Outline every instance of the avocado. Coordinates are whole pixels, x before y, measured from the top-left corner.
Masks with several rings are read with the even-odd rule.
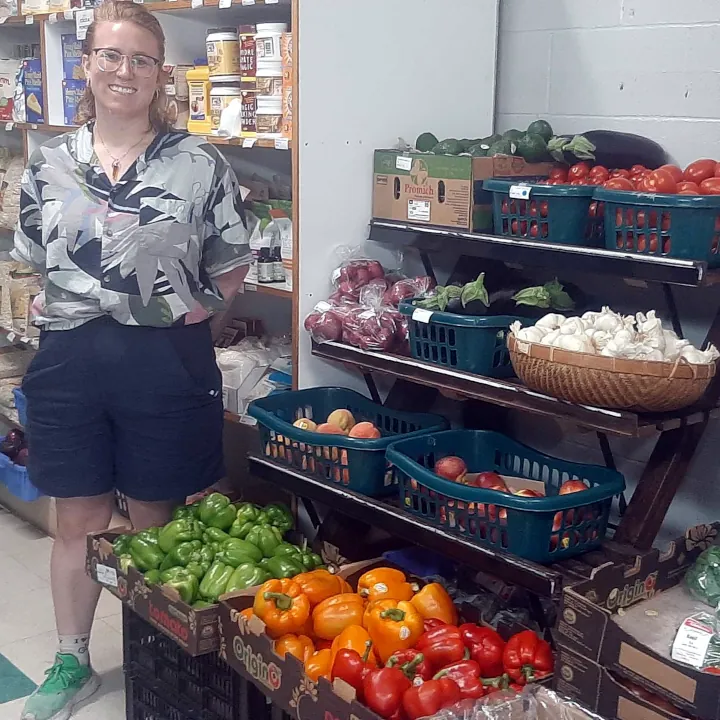
[[[517,141],[517,154],[523,157],[526,162],[531,163],[540,162],[548,158],[547,144],[544,139],[540,134],[528,133]]]
[[[502,139],[492,144],[488,150],[487,154],[490,158],[496,155],[513,155],[517,147],[515,143],[508,139]]]
[[[536,134],[541,136],[546,143],[552,138],[554,134],[553,129],[547,121],[539,119],[530,124],[527,130],[527,134]]]
[[[484,142],[480,142],[470,147],[467,152],[474,157],[483,157],[487,156],[490,146]]]
[[[419,151],[424,152],[428,152],[432,150],[439,142],[435,135],[431,133],[427,132],[418,136],[415,147]]]
[[[450,138],[436,144],[432,149],[432,152],[436,154],[458,155],[463,151],[461,143],[456,139]]]
[[[502,134],[502,138],[516,143],[525,133],[517,129],[511,129]]]

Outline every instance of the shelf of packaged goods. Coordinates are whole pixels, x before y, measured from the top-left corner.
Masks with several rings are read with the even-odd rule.
[[[245,293],[255,293],[288,299],[292,299],[292,292],[288,290],[282,285],[278,284],[278,285],[254,283],[245,283],[244,289]]]
[[[577,405],[531,390],[517,381],[494,379],[459,371],[401,356],[364,350],[340,343],[328,342],[320,344],[313,343],[312,353],[317,357],[358,367],[364,372],[378,372],[399,379],[457,393],[466,397],[517,410],[570,422],[582,427],[619,436],[637,437],[701,422],[720,413],[717,407],[696,406],[670,413],[656,413],[640,414],[628,411]]]
[[[430,254],[437,252],[456,252],[460,254],[529,266],[550,268],[560,275],[564,272],[614,275],[632,280],[695,287],[713,285],[720,282],[720,269],[708,269],[707,262],[630,254],[603,249],[554,244],[538,241],[513,239],[505,237],[387,221],[372,220],[369,238],[379,243],[400,245]]]

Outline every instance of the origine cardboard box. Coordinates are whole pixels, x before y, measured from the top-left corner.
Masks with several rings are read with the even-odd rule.
[[[552,167],[551,163],[528,164],[520,157],[503,156],[487,157],[456,156],[392,150],[376,150],[374,156],[373,201],[373,218],[431,225],[478,232],[492,230],[492,194],[482,189],[482,180],[494,177],[517,178],[546,177]]]
[[[666,699],[674,706],[704,720],[720,720],[720,676],[702,672],[670,658],[670,649],[675,632],[684,618],[694,612],[695,602],[680,583],[688,570],[702,551],[717,534],[720,524],[698,526],[687,531],[686,536],[675,541],[665,553],[655,550],[639,555],[633,565],[608,565],[597,568],[590,579],[564,589],[555,637],[558,644],[590,663],[597,665],[632,681]],[[559,672],[570,688],[573,679],[582,674],[569,665],[571,671]],[[576,683],[578,695],[589,692]]]

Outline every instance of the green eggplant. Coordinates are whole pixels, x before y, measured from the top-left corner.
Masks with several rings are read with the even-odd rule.
[[[246,563],[237,567],[234,571],[226,587],[225,592],[235,592],[259,585],[271,579],[271,575],[260,567],[251,563]]]

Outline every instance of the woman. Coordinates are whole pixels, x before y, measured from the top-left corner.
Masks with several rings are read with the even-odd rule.
[[[221,440],[223,420],[221,377],[215,362],[208,318],[234,296],[244,280],[250,255],[237,181],[228,164],[210,143],[168,128],[163,90],[164,34],[156,18],[139,4],[112,0],[97,8],[86,38],[83,59],[88,87],[79,109],[80,129],[48,142],[34,154],[24,175],[14,257],[32,265],[45,277],[44,294],[35,304],[36,322],[42,330],[40,348],[22,384],[28,401],[29,472],[34,485],[57,500],[57,535],[51,558],[51,581],[59,641],[57,655],[44,683],[28,700],[22,717],[27,720],[66,720],[77,703],[90,696],[100,684],[89,663],[88,638],[101,587],[85,576],[85,534],[107,528],[113,511],[113,491],[117,488],[128,497],[130,517],[136,529],[166,523],[175,503],[215,483],[223,474]]]

